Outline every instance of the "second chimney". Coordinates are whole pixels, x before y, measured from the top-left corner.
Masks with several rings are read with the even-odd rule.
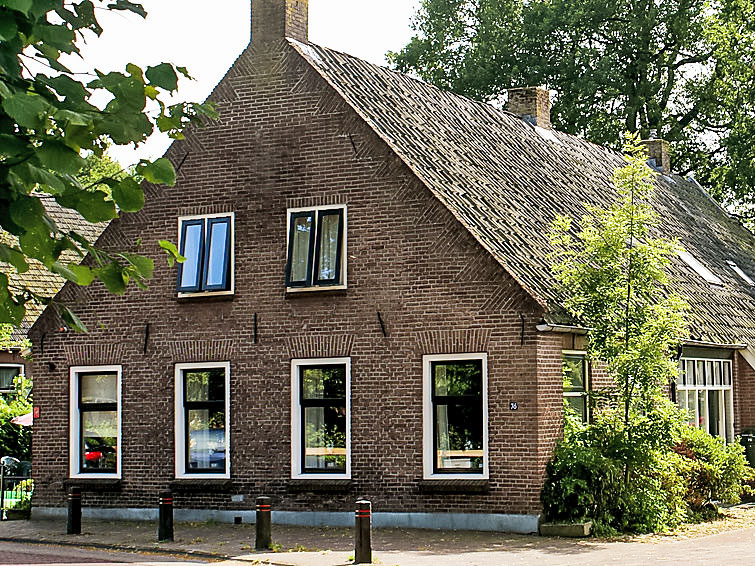
[[[670,147],[669,142],[661,139],[649,139],[647,140],[642,140],[641,143],[646,149],[648,153],[648,159],[649,163],[660,171],[663,175],[669,175],[671,171],[670,158]]]
[[[506,108],[510,112],[519,116],[532,124],[545,129],[551,129],[550,112],[550,95],[549,91],[538,87],[508,88],[508,100]]]
[[[254,45],[264,45],[279,41],[287,37],[306,43],[308,39],[308,0],[252,0],[251,15],[251,25],[252,29],[251,40]]]

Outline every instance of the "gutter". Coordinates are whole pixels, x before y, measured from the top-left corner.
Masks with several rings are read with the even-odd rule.
[[[588,334],[589,329],[572,325],[567,325],[551,324],[544,322],[536,325],[536,329],[540,332],[542,332],[575,333],[573,334],[584,335]]]
[[[693,340],[689,339],[684,341],[682,345],[689,346],[703,347],[714,348],[736,350],[744,350],[749,346],[746,344],[726,344],[704,341],[697,340]]]

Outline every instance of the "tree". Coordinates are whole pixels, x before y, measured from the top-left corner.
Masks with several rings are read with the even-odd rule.
[[[563,297],[563,305],[577,323],[590,330],[588,352],[590,358],[605,363],[615,382],[625,424],[629,424],[632,413],[646,415],[666,399],[664,388],[676,379],[678,368],[672,357],[688,331],[684,316],[687,306],[683,299],[669,290],[666,269],[672,256],[679,248],[676,242],[651,235],[658,221],[650,201],[655,173],[646,164],[647,155],[636,136],[629,135],[624,139],[627,165],[614,171],[612,180],[619,193],[619,201],[606,208],[585,204],[587,210],[575,235],[572,230],[572,220],[564,215],[556,218],[551,236],[553,271]]]
[[[15,377],[13,391],[5,395],[0,395],[0,457],[8,455],[13,456],[21,460],[29,460],[31,456],[31,433],[29,427],[22,427],[12,423],[10,419],[29,413],[32,409],[31,391],[32,387],[31,380],[23,376]],[[17,340],[13,335],[15,328],[8,324],[0,324],[0,349],[5,350],[28,348],[28,340]]]
[[[480,100],[499,102],[509,87],[542,84],[557,91],[551,114],[556,128],[618,149],[622,131],[636,132],[645,139],[655,134],[671,142],[676,169],[683,174],[694,171],[700,181],[718,198],[738,205],[741,212],[748,212],[755,201],[755,99],[755,3],[751,0],[632,0],[628,2],[591,0],[424,0],[414,22],[415,36],[403,50],[388,55],[395,68],[414,73],[434,84]]]
[[[133,253],[107,251],[96,247],[75,231],[62,231],[46,213],[37,195],[48,194],[64,207],[75,210],[90,222],[107,222],[122,213],[139,211],[145,202],[142,187],[132,174],[109,175],[86,186],[87,156],[102,157],[108,145],[140,144],[156,129],[180,140],[184,127],[215,115],[211,105],[190,103],[167,104],[164,99],[177,89],[179,75],[190,78],[186,69],[163,63],[144,69],[130,63],[123,72],[94,72],[88,76],[73,72],[61,62],[61,54],[80,55],[78,44],[89,34],[102,34],[96,15],[96,10],[123,10],[147,16],[141,5],[125,0],[0,0],[0,225],[6,236],[0,242],[0,321],[19,325],[25,314],[25,305],[31,301],[47,305],[50,300],[12,282],[12,272],[27,272],[30,260],[40,262],[46,269],[82,286],[99,279],[112,293],[123,293],[130,281],[143,288],[154,270],[152,259]],[[169,160],[162,158],[153,161],[142,159],[135,172],[148,182],[172,185],[175,181],[175,171]],[[67,324],[82,330],[83,325],[65,305],[57,305]],[[159,242],[171,261],[179,257],[175,246],[168,242]],[[88,255],[92,260],[85,265],[63,259],[72,253],[81,260]],[[108,102],[99,107],[94,101],[104,94]]]

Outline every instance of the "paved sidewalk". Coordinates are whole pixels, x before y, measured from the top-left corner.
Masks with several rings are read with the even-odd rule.
[[[749,527],[698,538],[656,537],[624,542],[604,542],[592,540],[575,540],[495,533],[393,529],[373,529],[374,560],[382,566],[493,566],[531,564],[539,566],[599,566],[617,564],[629,566],[654,563],[699,566],[724,563],[734,566],[755,564],[755,528]],[[273,538],[280,552],[261,554],[254,553],[254,525],[235,525],[212,523],[176,523],[173,543],[155,543],[157,528],[156,522],[115,522],[84,520],[81,535],[65,535],[65,521],[57,520],[7,521],[0,524],[0,540],[27,541],[101,548],[144,551],[214,561],[226,559],[225,566],[249,566],[256,564],[299,566],[339,566],[348,564],[353,555],[353,535],[350,529],[310,528],[273,525]]]

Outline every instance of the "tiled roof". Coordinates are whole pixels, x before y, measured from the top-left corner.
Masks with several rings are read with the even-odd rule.
[[[16,288],[26,288],[42,296],[53,297],[62,287],[65,282],[63,278],[52,273],[39,262],[32,260],[28,271],[22,274],[17,274],[14,269],[7,272],[10,280],[10,285]],[[90,241],[96,241],[108,223],[91,224],[73,210],[62,207],[53,198],[45,196],[39,196],[48,214],[61,231],[76,231]],[[14,338],[22,339],[42,312],[44,308],[32,303],[27,303],[27,315],[21,326],[14,334]],[[68,250],[63,253],[60,260],[64,262],[80,262],[81,258],[74,252]]]
[[[557,296],[547,257],[550,251],[547,233],[556,213],[578,218],[584,214],[583,202],[606,205],[616,199],[616,192],[610,181],[611,172],[624,164],[620,154],[555,130],[539,130],[518,117],[483,103],[477,102],[339,52],[290,40],[291,44],[397,154],[416,175],[493,256],[537,301],[550,306],[551,318],[557,317]],[[713,287],[679,259],[670,269],[674,288],[691,303],[690,323],[693,339],[729,344],[746,342],[755,345],[755,288],[743,281],[726,262],[731,259],[746,273],[755,279],[755,238],[740,223],[726,214],[696,182],[675,175],[658,178],[655,201],[665,236],[677,237],[685,248],[724,281],[721,287]]]

